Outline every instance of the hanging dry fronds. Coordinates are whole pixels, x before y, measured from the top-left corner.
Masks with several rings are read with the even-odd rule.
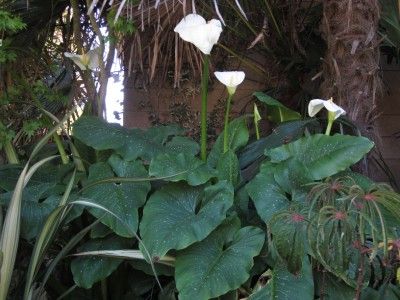
[[[200,54],[194,48],[181,45],[184,42],[174,37],[173,28],[176,24],[185,14],[197,12],[196,5],[203,11],[206,10],[210,11],[210,7],[204,1],[186,0],[145,0],[137,1],[135,5],[131,1],[123,0],[116,1],[110,0],[93,0],[88,10],[88,15],[97,7],[101,12],[106,4],[116,11],[114,21],[122,17],[134,22],[138,27],[138,31],[130,38],[123,40],[119,47],[121,56],[128,68],[129,75],[140,71],[144,79],[144,85],[152,82],[156,77],[157,72],[164,73],[169,66],[175,66],[174,79],[174,87],[179,87],[180,83],[181,68],[187,64],[192,70],[194,74],[200,74]],[[220,1],[214,0],[214,11],[224,24],[224,20],[219,10]],[[246,21],[247,17],[239,1],[235,0],[234,5]],[[175,49],[175,54],[171,56],[171,49]],[[175,46],[171,45],[171,40],[175,41]],[[184,56],[182,50],[185,49],[185,54]]]

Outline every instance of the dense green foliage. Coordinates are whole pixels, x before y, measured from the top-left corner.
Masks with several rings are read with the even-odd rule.
[[[4,147],[10,165],[0,165],[0,298],[31,299],[216,299],[289,299],[400,299],[400,239],[399,235],[400,195],[384,184],[378,184],[351,170],[375,145],[365,137],[342,134],[324,135],[317,119],[307,119],[265,93],[254,92],[260,108],[267,108],[267,119],[277,125],[268,135],[255,139],[250,128],[252,116],[243,115],[229,122],[227,142],[221,132],[204,160],[199,157],[200,147],[179,125],[158,126],[145,130],[124,128],[88,114],[90,101],[96,102],[96,84],[111,74],[80,72],[76,66],[61,67],[59,61],[62,52],[76,46],[77,53],[92,49],[98,41],[112,44],[135,33],[137,24],[127,15],[116,18],[119,11],[112,7],[87,14],[90,1],[57,1],[54,10],[62,14],[56,22],[52,11],[49,16],[53,36],[43,38],[39,33],[33,39],[48,44],[54,64],[37,76],[15,76],[11,85],[2,88],[0,96],[0,150]],[[276,44],[270,49],[267,43],[260,43],[262,50],[284,67],[291,88],[300,89],[299,74],[319,66],[323,47],[318,47],[320,36],[302,29],[312,27],[319,19],[311,16],[320,14],[320,7],[310,7],[300,25],[302,35],[306,35],[307,52],[300,46],[297,35],[290,36],[284,33],[287,11],[263,1],[260,11],[275,23],[270,30]],[[16,34],[22,30],[19,43],[31,32],[18,17],[0,9],[0,62],[11,75],[18,56],[11,45]],[[70,127],[72,111],[59,122],[54,114],[63,115],[73,77],[83,81],[85,110]],[[397,13],[384,7],[387,42],[395,45],[398,31],[389,20],[397,20]],[[235,26],[247,27],[245,31],[231,30],[236,34],[257,33],[250,22],[239,11],[228,18],[241,19]],[[109,38],[94,32],[96,26],[108,26]],[[73,25],[80,25],[84,35],[72,38]],[[53,44],[52,37],[63,36],[63,43]],[[44,2],[32,0],[32,4],[48,9]],[[19,156],[13,151],[13,143],[18,144]],[[65,142],[57,134],[63,128]],[[94,87],[94,94],[90,96],[90,82]],[[34,22],[35,14],[24,19]],[[295,48],[304,50],[301,54],[295,54]],[[230,8],[236,11],[239,7],[232,4]],[[51,137],[56,144],[47,143]]]
[[[195,141],[183,136],[184,131],[176,126],[165,126],[146,130],[126,129],[93,117],[82,117],[74,124],[73,137],[86,171],[74,172],[74,164],[49,166],[38,169],[25,188],[22,196],[21,235],[27,242],[35,242],[39,260],[31,261],[30,268],[35,271],[32,282],[47,282],[42,291],[50,295],[57,294],[49,279],[69,269],[75,285],[67,297],[95,297],[99,291],[139,299],[159,294],[160,299],[210,299],[226,294],[248,296],[252,299],[312,299],[324,295],[324,299],[351,299],[356,296],[374,293],[399,294],[396,284],[398,213],[400,209],[400,196],[384,185],[378,185],[348,169],[372,149],[373,143],[366,138],[339,134],[329,136],[311,132],[318,129],[312,120],[295,120],[279,124],[271,135],[250,143],[246,116],[230,122],[229,151],[224,153],[220,134],[205,163],[198,158],[199,147]],[[7,206],[20,172],[19,167],[1,168],[1,203]],[[53,245],[55,236],[59,236],[57,244],[64,247],[50,268],[46,267],[46,248],[50,256],[59,246]],[[82,256],[60,261],[74,247]],[[44,248],[37,248],[42,235],[51,237]],[[135,273],[135,283],[119,279]],[[26,289],[38,293],[30,280]],[[294,140],[288,143],[283,137],[290,133]],[[140,285],[141,279],[149,281],[150,285]]]

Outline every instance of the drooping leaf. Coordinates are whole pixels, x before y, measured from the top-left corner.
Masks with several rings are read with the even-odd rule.
[[[101,218],[101,222],[109,227],[118,234],[125,237],[132,237],[136,231],[138,226],[138,208],[144,205],[150,186],[149,182],[123,183],[103,183],[91,186],[83,191],[83,196],[87,198],[92,202],[100,205],[106,208],[118,216],[123,222],[123,223],[113,216],[109,214],[105,214],[104,211],[94,208],[89,209],[90,213],[96,217]],[[130,162],[124,160],[116,155],[112,155],[107,163],[98,163],[91,166],[89,170],[88,184],[104,179],[115,177],[133,177],[138,178],[149,177],[142,163],[138,161]]]
[[[314,299],[314,286],[311,265],[307,258],[305,258],[301,272],[296,275],[290,273],[283,264],[279,264],[272,269],[272,277],[268,282],[266,286],[249,297],[249,300],[267,300],[271,299],[278,300],[310,300]]]
[[[259,100],[267,105],[268,109],[267,114],[268,112],[268,118],[273,122],[277,123],[281,123],[286,121],[297,120],[301,119],[301,114],[285,106],[277,100],[266,94],[262,92],[255,92],[253,95]]]
[[[234,152],[235,152],[239,149],[247,144],[249,137],[249,132],[247,126],[245,117],[241,117],[236,119],[235,119],[229,123],[228,128],[228,148]],[[208,164],[214,168],[217,164],[224,151],[223,146],[223,132],[221,132],[216,141],[207,159]]]
[[[92,287],[93,284],[109,276],[112,272],[116,270],[119,265],[123,260],[114,258],[91,256],[85,256],[83,257],[78,257],[72,260],[71,265],[71,269],[75,283],[80,287],[88,289]],[[91,240],[78,248],[78,252],[92,251],[97,250],[114,250],[127,248],[131,244],[129,240],[113,236],[106,239],[99,239]]]
[[[249,273],[253,265],[253,258],[259,254],[264,243],[265,236],[262,230],[258,228],[249,226],[249,227],[240,228],[240,221],[236,218],[229,218],[222,224],[204,240],[193,245],[184,250],[178,252],[176,259],[175,275],[176,283],[180,299],[202,300],[217,297],[237,288],[249,278]]]
[[[203,239],[225,219],[226,213],[233,203],[233,187],[224,180],[212,186],[191,187],[184,184],[170,184],[152,194],[146,204],[143,211],[143,218],[140,225],[140,231],[143,242],[152,257],[163,257],[170,249],[182,249],[194,243]]]
[[[294,142],[283,145],[283,146],[266,151],[266,155],[270,157],[273,163],[284,161],[290,158],[294,158],[302,163],[310,177],[314,180],[319,180],[335,174],[346,169],[357,162],[367,153],[371,150],[374,145],[371,141],[364,137],[360,137],[337,134],[333,136],[329,136],[321,134],[316,134],[306,137],[304,137]]]
[[[73,132],[74,136],[84,143],[92,147],[97,150],[106,150],[110,149],[114,150],[128,161],[134,160],[139,157],[146,160],[150,160],[166,151],[165,145],[169,137],[175,135],[182,134],[183,130],[176,126],[167,126],[153,127],[146,131],[139,129],[126,129],[117,124],[110,124],[98,118],[89,116],[79,118],[81,119],[74,123]],[[171,150],[174,151],[172,146]]]
[[[149,175],[156,177],[169,177],[164,180],[175,182],[183,180],[189,183],[189,185],[196,186],[206,183],[209,179],[215,176],[215,171],[208,166],[205,162],[196,157],[186,153],[172,154],[167,153],[165,154],[161,154],[151,161],[149,168]]]
[[[246,188],[250,196],[253,201],[259,215],[263,220],[264,222],[268,223],[274,214],[288,207],[290,203],[286,196],[285,192],[277,183],[274,178],[274,166],[270,163],[267,162],[261,166],[259,174],[252,180],[247,184]]]
[[[219,160],[217,164],[218,178],[220,180],[226,180],[229,182],[234,186],[238,183],[239,177],[239,163],[238,159],[236,155],[232,150],[228,150],[227,152],[223,153]]]

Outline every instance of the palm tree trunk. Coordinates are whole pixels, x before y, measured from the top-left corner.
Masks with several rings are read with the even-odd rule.
[[[327,50],[323,65],[323,74],[324,80],[321,88],[322,95],[326,98],[333,97],[335,102],[342,106],[347,112],[347,116],[358,125],[365,135],[370,131],[376,109],[377,96],[380,89],[380,80],[378,75],[379,65],[379,45],[378,26],[380,11],[379,0],[323,0],[323,7],[322,33],[327,43]]]

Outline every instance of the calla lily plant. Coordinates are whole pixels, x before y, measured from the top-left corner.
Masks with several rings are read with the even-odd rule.
[[[227,90],[229,95],[233,95],[235,93],[237,86],[241,84],[244,81],[245,77],[245,73],[241,71],[226,71],[224,72],[214,72],[214,74],[219,81],[227,87]]]
[[[99,48],[95,48],[81,55],[73,53],[67,52],[64,53],[64,56],[71,59],[81,70],[92,70],[92,71],[99,67]]]
[[[214,74],[219,81],[226,86],[228,93],[227,107],[225,112],[224,133],[224,144],[223,142],[224,147],[223,151],[226,152],[228,149],[228,131],[229,117],[231,105],[232,98],[236,91],[237,86],[243,82],[245,78],[245,73],[242,71],[226,71],[224,72],[214,72]]]
[[[203,59],[203,68],[201,86],[201,97],[202,101],[201,108],[201,157],[205,162],[207,155],[207,105],[209,70],[209,56],[214,45],[217,43],[222,31],[222,25],[219,20],[213,19],[208,22],[201,16],[197,14],[189,14],[180,21],[176,26],[174,30],[183,40],[191,43],[194,45],[204,54]]]
[[[329,136],[332,126],[333,122],[342,115],[346,114],[345,110],[341,107],[334,103],[332,98],[331,98],[327,100],[319,99],[314,99],[309,102],[308,109],[308,113],[310,117],[313,117],[323,108],[327,109],[328,113],[328,123],[325,134]]]
[[[219,20],[213,19],[208,22],[201,16],[197,14],[189,14],[180,21],[175,27],[174,31],[177,32],[182,39],[193,44],[202,52],[206,55],[209,55],[213,47],[218,41],[219,38],[222,31],[222,25]]]

